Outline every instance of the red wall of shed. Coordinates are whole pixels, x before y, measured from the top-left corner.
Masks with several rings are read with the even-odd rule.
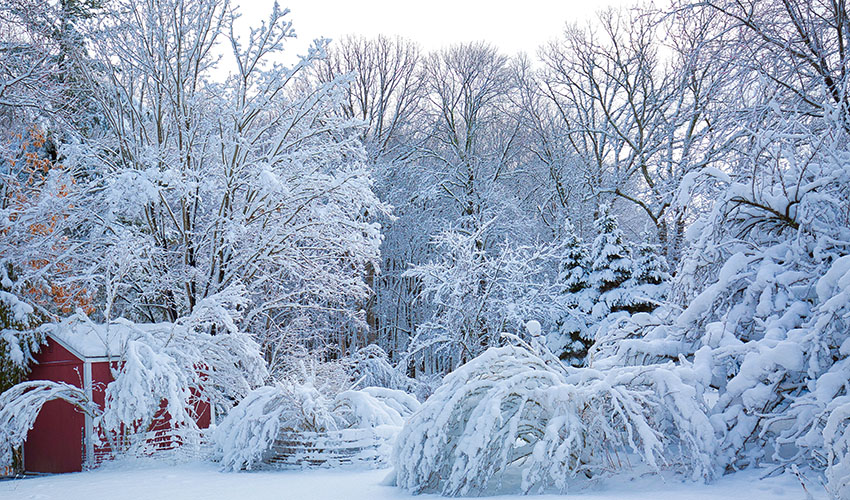
[[[44,405],[27,437],[24,447],[24,466],[28,472],[54,473],[81,471],[85,455],[85,415],[65,401],[53,400]],[[67,383],[83,389],[84,363],[50,337],[35,358],[36,362],[28,376],[28,380],[49,380]],[[108,362],[91,362],[92,382],[92,399],[100,408],[104,408],[106,386],[114,380]],[[210,403],[199,398],[197,391],[192,389],[193,403],[198,426],[203,429],[208,428],[211,422]],[[169,415],[165,410],[167,402],[163,400],[161,410],[157,414],[149,431],[165,434],[171,428]],[[95,457],[110,452],[109,444],[105,444],[94,448]],[[175,444],[169,438],[164,445],[169,448]],[[117,363],[113,362],[113,368],[117,368]],[[95,429],[103,438],[102,432]]]
[[[26,470],[32,472],[68,472],[82,470],[84,447],[83,443],[85,416],[70,404],[61,400],[52,400],[44,405],[27,437],[24,447],[24,465]],[[53,340],[49,338],[47,343],[35,358],[38,364],[33,365],[28,380],[49,380],[66,383],[83,388],[83,362]]]

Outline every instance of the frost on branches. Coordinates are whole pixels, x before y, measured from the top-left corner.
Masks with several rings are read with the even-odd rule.
[[[691,368],[669,365],[606,370],[565,367],[547,351],[535,354],[526,347],[508,346],[490,349],[445,377],[444,383],[405,424],[397,440],[393,455],[397,485],[413,493],[436,492],[450,496],[480,494],[512,467],[521,470],[523,492],[538,492],[553,488],[565,492],[574,481],[627,468],[627,454],[637,458],[654,471],[667,466],[688,473],[694,478],[712,478],[719,472],[712,462],[716,438],[703,404],[696,398],[694,386],[703,383]]]

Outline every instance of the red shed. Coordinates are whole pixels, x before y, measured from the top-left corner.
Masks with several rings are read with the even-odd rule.
[[[46,343],[35,357],[35,362],[27,379],[32,380],[49,380],[67,383],[83,389],[89,398],[103,409],[106,386],[113,381],[110,363],[115,367],[134,328],[146,329],[171,328],[171,325],[134,325],[128,322],[116,322],[108,324],[94,324],[76,317],[72,317],[54,326],[47,335]],[[24,444],[24,469],[29,472],[55,473],[81,471],[84,465],[95,466],[95,458],[101,450],[96,449],[96,433],[91,416],[85,414],[63,400],[52,400],[43,406]],[[212,420],[209,404],[203,402],[199,408],[198,426],[206,429]]]

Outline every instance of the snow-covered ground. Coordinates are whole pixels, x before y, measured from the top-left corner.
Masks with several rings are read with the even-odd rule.
[[[0,481],[0,500],[52,499],[71,500],[79,499],[94,500],[119,498],[123,500],[150,499],[208,500],[214,499],[337,500],[385,500],[439,498],[432,495],[412,496],[395,487],[383,485],[389,470],[326,470],[231,473],[220,472],[215,464],[163,465],[122,464],[108,466],[96,471]],[[760,480],[765,471],[745,471],[725,477],[710,485],[673,480],[665,482],[653,477],[632,481],[619,481],[610,479],[603,483],[568,495],[569,499],[618,500],[762,500],[804,500],[806,495],[798,480],[791,474]],[[814,481],[808,479],[807,486],[814,499],[827,499],[826,492]],[[544,499],[565,498],[555,494],[521,498]],[[519,498],[509,494],[490,498]]]

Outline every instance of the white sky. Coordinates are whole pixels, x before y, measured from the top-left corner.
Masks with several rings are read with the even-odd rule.
[[[631,5],[634,1],[626,0],[522,0],[509,2],[502,0],[420,0],[415,2],[406,0],[281,0],[280,5],[291,10],[289,17],[299,38],[290,45],[300,55],[314,38],[324,37],[337,39],[346,34],[355,34],[371,37],[381,34],[403,36],[419,43],[426,52],[456,43],[482,40],[490,42],[508,56],[523,51],[533,55],[539,46],[560,35],[566,22],[584,22],[592,18],[596,11],[612,5]],[[235,0],[244,16],[241,21],[255,24],[268,15],[275,0]]]

